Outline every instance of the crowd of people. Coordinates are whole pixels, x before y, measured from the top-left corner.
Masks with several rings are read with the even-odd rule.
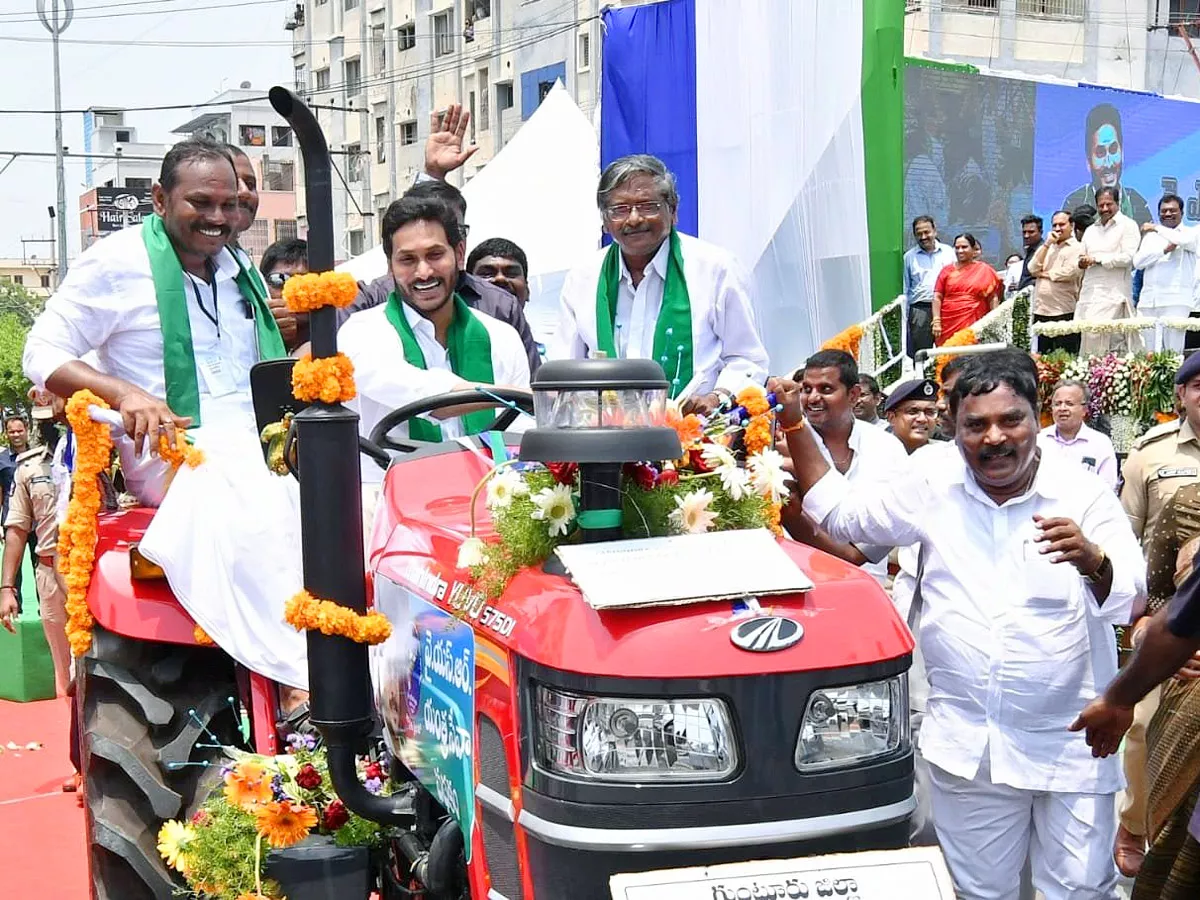
[[[1158,203],[1158,222],[1146,221],[1141,227],[1121,210],[1121,186],[1102,186],[1094,192],[1095,202],[1052,213],[1049,234],[1044,233],[1044,218],[1031,213],[1020,218],[1024,254],[1011,254],[1000,269],[983,260],[981,246],[972,233],[957,234],[951,246],[940,241],[934,219],[928,215],[917,216],[912,223],[914,246],[905,253],[903,271],[910,354],[946,343],[953,335],[975,323],[1007,297],[1031,287],[1034,322],[1101,321],[1134,317],[1184,319],[1200,314],[1200,274],[1196,267],[1200,226],[1182,225],[1184,202],[1177,194],[1165,193]],[[1139,335],[1086,332],[1040,338],[1039,351],[1061,350],[1099,356],[1112,350],[1138,349],[1144,345]],[[1164,349],[1192,349],[1188,331],[1166,330]]]
[[[1200,892],[1200,848],[1187,830],[1200,783],[1199,702],[1189,695],[1200,661],[1163,666],[1199,629],[1183,602],[1200,588],[1190,564],[1200,538],[1200,355],[1189,357],[1177,374],[1180,419],[1148,432],[1120,471],[1111,441],[1086,422],[1088,387],[1070,380],[1054,386],[1050,424],[1041,427],[1036,366],[1028,354],[1014,349],[949,360],[936,380],[920,378],[884,391],[844,350],[821,350],[789,377],[775,379],[755,321],[749,278],[727,252],[676,230],[676,180],[659,159],[640,155],[614,161],[601,175],[596,199],[612,244],[571,271],[563,287],[559,333],[547,348],[535,343],[524,317],[529,267],[521,247],[493,237],[466,254],[466,201],[443,177],[465,160],[466,115],[457,110],[435,122],[424,176],[386,210],[380,235],[389,268],[339,316],[339,345],[353,362],[364,437],[387,411],[418,399],[474,388],[527,388],[542,359],[604,355],[658,360],[683,411],[704,415],[725,405],[746,384],[766,384],[778,397],[777,446],[792,474],[792,497],[782,516],[788,535],[865,569],[888,591],[918,640],[910,680],[919,805],[912,838],[941,845],[961,898],[1017,897],[1023,874],[1049,900],[1115,897],[1118,872],[1138,876],[1135,898],[1185,898]],[[31,330],[23,362],[38,394],[38,422],[61,419],[62,398],[87,388],[114,408],[135,456],[186,427],[208,461],[177,473],[138,549],[163,568],[180,603],[231,657],[280,683],[279,717],[288,731],[304,724],[308,690],[304,640],[282,621],[282,601],[302,588],[295,481],[273,476],[262,467],[248,377],[256,361],[306,353],[310,324],[281,300],[286,281],[308,269],[304,241],[275,243],[255,268],[236,241],[255,219],[257,198],[248,161],[220,145],[186,140],[169,151],[154,191],[155,216],[92,247],[81,257]],[[1021,224],[1027,249],[1011,289],[1033,284],[1038,316],[1121,315],[1135,253],[1151,252],[1141,294],[1146,310],[1172,309],[1166,279],[1150,278],[1152,269],[1184,259],[1186,236],[1164,206],[1138,246],[1114,192],[1097,191],[1098,221],[1084,224],[1078,211],[1056,213],[1048,240],[1034,215]],[[918,217],[904,267],[912,336],[941,344],[1002,300],[1007,279],[982,260],[971,234],[942,245],[930,217]],[[45,449],[23,449],[8,431],[17,459],[0,584],[0,622],[16,615],[13,580],[31,533],[45,609],[61,609],[61,582],[47,577],[72,463],[71,436],[47,425]],[[491,419],[482,400],[413,419],[402,436],[436,442],[484,430]],[[1118,678],[1114,626],[1132,624],[1133,676]],[[1159,713],[1143,703],[1123,764],[1110,756],[1142,694],[1156,697]],[[364,459],[364,498],[378,488],[374,462]],[[226,502],[260,511],[254,520],[226,515]],[[1128,779],[1119,825],[1116,797]],[[238,564],[253,547],[255,567]]]

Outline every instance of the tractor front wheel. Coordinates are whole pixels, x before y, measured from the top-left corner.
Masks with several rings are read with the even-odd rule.
[[[92,650],[77,662],[82,756],[92,885],[96,900],[172,900],[184,882],[164,864],[156,848],[158,832],[165,821],[190,817],[219,779],[224,757],[221,747],[241,743],[234,662],[219,649],[155,643],[126,638],[95,625]]]

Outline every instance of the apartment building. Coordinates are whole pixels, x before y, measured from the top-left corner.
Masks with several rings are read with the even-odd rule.
[[[292,132],[263,97],[263,93],[244,81],[239,88],[224,91],[202,106],[193,109],[191,118],[171,131],[177,140],[201,136],[240,147],[253,162],[258,181],[259,211],[253,227],[240,238],[241,245],[256,260],[273,241],[297,236],[296,197],[296,152]],[[152,210],[150,187],[159,176],[162,158],[170,144],[138,143],[136,130],[125,121],[125,110],[95,107],[85,114],[85,150],[107,158],[86,161],[87,190],[79,198],[81,245],[84,249],[100,237],[141,222]]]
[[[907,55],[974,64],[999,72],[1014,72],[1200,99],[1200,59],[1192,42],[1200,42],[1200,0],[906,0],[905,48]]]
[[[459,102],[473,113],[468,139],[480,148],[454,180],[460,186],[476,174],[505,146],[557,81],[561,81],[585,114],[593,115],[599,93],[600,9],[619,4],[608,0],[302,0],[289,14],[285,26],[292,34],[296,88],[314,108],[329,141],[334,165],[334,227],[337,261],[356,256],[378,243],[379,222],[389,203],[411,185],[421,169],[431,112]],[[304,205],[302,184],[297,184],[302,223]]]
[[[20,259],[0,259],[0,284],[13,284],[23,287],[35,296],[43,298],[48,298],[57,284],[57,261],[49,257],[40,259],[36,255]],[[0,313],[8,311],[0,307]]]

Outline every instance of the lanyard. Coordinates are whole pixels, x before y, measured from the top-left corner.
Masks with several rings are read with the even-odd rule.
[[[206,265],[212,289],[213,311],[211,312],[206,308],[202,299],[194,277],[189,274],[189,280],[197,306],[205,317],[215,326],[218,339],[221,339],[220,318],[218,296],[218,288],[216,268],[211,259],[206,261]]]

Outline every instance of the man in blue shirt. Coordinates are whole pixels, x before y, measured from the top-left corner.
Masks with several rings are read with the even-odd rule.
[[[913,220],[912,231],[917,244],[905,253],[903,278],[907,309],[908,327],[908,354],[911,358],[918,350],[931,348],[934,344],[932,329],[932,304],[935,283],[938,275],[945,266],[955,264],[955,255],[952,248],[938,241],[934,220],[929,215],[920,215]]]

